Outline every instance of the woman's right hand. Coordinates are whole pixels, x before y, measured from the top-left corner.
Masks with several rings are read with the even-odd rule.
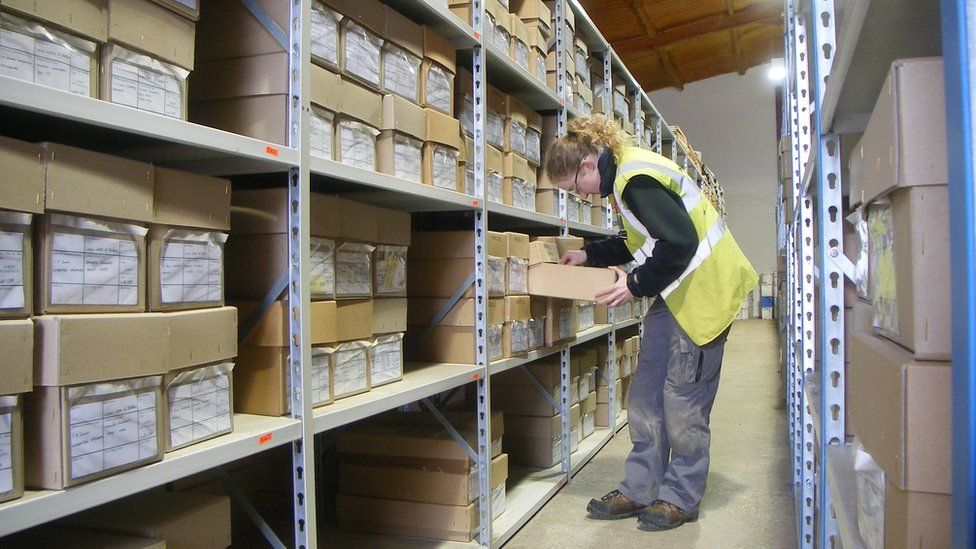
[[[570,250],[565,253],[560,260],[560,264],[567,265],[584,265],[587,261],[587,255],[585,250]]]

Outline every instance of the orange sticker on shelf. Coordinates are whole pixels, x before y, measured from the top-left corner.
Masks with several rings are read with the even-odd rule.
[[[269,432],[262,435],[258,438],[258,443],[259,445],[263,445],[271,441],[273,437],[273,434]]]
[[[477,380],[479,379],[479,375],[478,373],[474,373],[473,376],[473,380]]]
[[[478,200],[475,200],[471,202],[474,207],[478,207],[479,206],[479,202]]]
[[[266,147],[265,152],[270,155],[275,157],[279,157],[280,153],[278,149],[269,145],[266,145]]]

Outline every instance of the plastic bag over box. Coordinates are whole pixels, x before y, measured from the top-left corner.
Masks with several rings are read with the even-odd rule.
[[[46,27],[40,24],[5,13],[0,13],[0,46],[3,50],[3,61],[0,65],[0,74],[79,95],[93,97],[97,74],[96,43]]]
[[[423,142],[405,135],[397,133],[394,138],[394,176],[416,183],[422,183],[422,154]]]
[[[494,296],[504,296],[505,292],[505,278],[506,262],[505,258],[490,256],[486,256],[486,279],[489,295]]]
[[[30,261],[31,257],[25,257],[25,243],[29,245],[32,214],[0,211],[0,315],[13,315],[20,311],[26,316],[28,312],[26,307],[32,296],[27,295],[25,288],[25,260]]]
[[[375,296],[380,297],[405,297],[407,293],[406,283],[407,277],[407,260],[408,246],[378,245],[374,251],[375,267]]]
[[[347,242],[339,246],[336,252],[336,297],[370,297],[372,293],[372,254],[375,248],[371,245]]]
[[[487,199],[492,202],[501,203],[503,202],[503,188],[504,178],[500,173],[493,171],[489,171],[486,179],[487,187]]]
[[[334,122],[335,114],[327,110],[313,107],[311,111],[309,120],[310,134],[309,138],[310,154],[317,157],[334,160]]]
[[[398,95],[414,103],[419,103],[420,97],[420,71],[422,62],[421,58],[389,42],[383,46],[383,89],[387,91]]]
[[[380,66],[381,62],[381,49],[384,43],[381,38],[362,26],[348,20],[344,32],[343,72],[358,78],[376,88],[380,88],[381,80]]]
[[[186,87],[189,71],[182,68],[124,48],[116,44],[112,44],[103,52],[103,63],[110,65],[107,82],[102,82],[102,88],[106,91],[108,96],[102,98],[114,103],[178,119],[186,119]]]
[[[339,27],[342,16],[321,2],[313,2],[311,8],[311,56],[333,67],[338,67],[339,57],[338,53],[339,47]]]
[[[204,366],[180,372],[167,385],[165,389],[167,402],[168,423],[169,429],[165,434],[167,451],[174,450],[233,431],[232,390],[232,362]]]
[[[432,62],[428,67],[424,86],[425,94],[424,100],[425,104],[444,113],[450,113],[452,107],[453,81],[454,75],[444,68]]]
[[[870,233],[870,262],[873,308],[873,327],[893,334],[900,335],[897,286],[895,264],[895,248],[893,239],[892,212],[891,203],[885,198],[868,206],[868,222]]]
[[[341,344],[335,348],[332,358],[333,364],[335,398],[338,399],[369,391],[370,387],[368,354],[369,342],[361,341],[354,341]]]
[[[496,360],[503,357],[503,348],[502,344],[503,334],[503,324],[495,324],[487,326],[487,348],[488,360]]]
[[[377,130],[365,124],[350,120],[344,119],[338,123],[338,143],[340,154],[339,159],[342,163],[364,169],[376,171],[376,139],[379,134]]]
[[[459,152],[454,149],[440,145],[434,145],[432,153],[432,174],[433,186],[453,191],[457,191],[457,171]]]
[[[161,305],[168,306],[184,304],[203,305],[222,305],[224,301],[223,281],[224,267],[223,250],[227,237],[227,233],[170,229],[163,237],[158,263],[161,298]]]
[[[375,387],[393,382],[402,379],[403,373],[403,335],[399,333],[377,337],[371,344],[370,351],[371,386]]]
[[[336,287],[335,242],[330,239],[310,237],[310,291],[313,299],[328,299],[335,296]]]
[[[516,257],[508,257],[508,294],[528,294],[528,260]]]

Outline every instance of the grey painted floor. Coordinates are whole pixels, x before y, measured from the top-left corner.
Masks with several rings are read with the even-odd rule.
[[[702,505],[700,520],[669,532],[652,533],[636,530],[636,519],[612,522],[593,521],[585,518],[585,507],[590,498],[598,497],[615,488],[623,472],[623,461],[630,447],[627,429],[622,430],[594,459],[507,544],[505,548],[628,547],[642,546],[718,548],[786,548],[795,546],[794,504],[790,492],[790,469],[785,412],[778,370],[778,345],[775,321],[736,321],[727,346],[720,388],[712,415],[712,458],[708,490]]]

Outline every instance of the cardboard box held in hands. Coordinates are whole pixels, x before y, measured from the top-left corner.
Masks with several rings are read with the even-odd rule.
[[[596,301],[595,294],[609,287],[616,282],[617,273],[611,269],[562,265],[551,263],[541,263],[529,266],[528,279],[529,295],[588,301]]]

